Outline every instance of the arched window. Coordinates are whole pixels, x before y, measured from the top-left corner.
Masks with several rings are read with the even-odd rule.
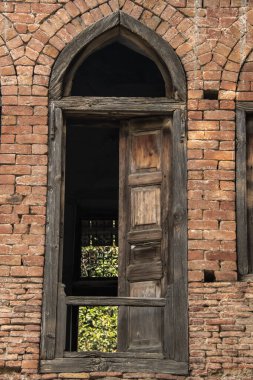
[[[184,374],[188,371],[187,330],[186,211],[186,175],[184,109],[185,89],[185,78],[180,62],[166,43],[144,26],[121,12],[117,12],[84,32],[62,52],[55,65],[51,81],[50,128],[51,134],[50,147],[47,244],[43,312],[43,329],[41,351],[41,368],[42,372],[111,370],[120,371],[149,371]],[[117,333],[109,345],[102,345],[102,340],[91,338],[91,345],[82,342],[82,332],[92,321],[109,317],[111,323],[117,323]]]

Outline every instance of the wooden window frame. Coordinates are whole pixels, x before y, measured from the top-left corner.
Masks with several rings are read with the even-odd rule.
[[[183,374],[188,373],[188,353],[187,278],[187,213],[186,190],[186,141],[185,118],[185,102],[177,102],[164,98],[93,98],[71,97],[51,102],[50,109],[50,118],[49,163],[47,232],[44,293],[43,310],[43,322],[41,348],[41,372],[45,373],[54,372],[73,372],[101,370],[120,371],[150,371]],[[173,205],[169,218],[169,223],[172,227],[172,237],[170,243],[171,262],[173,263],[172,274],[173,282],[169,285],[166,299],[135,299],[128,297],[66,297],[61,279],[62,241],[62,233],[63,181],[64,147],[62,147],[65,117],[78,115],[83,117],[113,115],[114,119],[124,117],[173,115],[172,140],[173,149],[172,172],[173,181],[172,190]],[[162,359],[153,354],[141,354],[136,359],[136,353],[123,353],[99,354],[96,358],[80,353],[70,353],[64,352],[64,336],[66,308],[67,304],[86,305],[129,305],[166,307],[170,334],[170,346],[169,358]]]
[[[238,273],[240,277],[240,280],[253,280],[253,273],[251,273],[249,266],[249,258],[248,239],[247,235],[248,233],[247,210],[247,170],[246,168],[247,160],[246,156],[247,152],[247,115],[252,114],[253,116],[253,102],[237,102],[236,107],[236,212],[237,234],[237,253]],[[253,261],[252,257],[251,261]]]
[[[50,83],[49,126],[49,152],[46,245],[42,323],[40,373],[109,371],[168,373],[182,375],[188,374],[188,339],[187,264],[187,176],[186,153],[186,81],[183,68],[173,49],[154,32],[129,16],[120,11],[105,18],[88,28],[63,50],[54,66]],[[170,281],[166,297],[161,298],[101,297],[66,297],[62,280],[64,185],[65,145],[66,118],[76,116],[86,118],[128,119],[138,117],[172,116],[172,189],[172,206],[168,216],[171,236],[169,249],[171,266]],[[172,82],[172,92],[165,94],[175,99],[163,98],[107,98],[71,97],[62,83],[69,74],[71,82],[73,76],[68,71],[72,58],[84,49],[88,49],[91,41],[95,40],[98,45],[115,39],[115,34],[130,38],[130,46],[134,41],[133,34],[140,38],[138,45],[144,47],[145,54],[149,57],[148,46],[155,54],[151,57],[160,68],[160,61],[164,67],[164,72],[168,72]],[[165,308],[168,343],[166,345],[166,358],[154,353],[133,353],[129,352],[101,353],[64,352],[66,317],[66,307],[70,305],[121,305],[148,307],[152,306]],[[85,59],[87,50],[80,59]]]

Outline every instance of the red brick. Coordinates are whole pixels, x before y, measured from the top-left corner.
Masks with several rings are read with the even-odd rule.
[[[219,128],[219,122],[217,121],[190,121],[189,120],[188,125],[189,130],[218,130]]]
[[[232,281],[236,281],[237,279],[237,273],[233,271],[230,271],[226,272],[215,272],[215,276],[218,282],[219,281],[227,281],[231,282]]]
[[[41,277],[43,274],[43,268],[36,266],[30,266],[32,267],[24,266],[19,266],[15,267],[16,266],[12,267],[10,272],[11,276],[18,277]]]
[[[234,152],[230,151],[224,151],[210,150],[206,150],[204,153],[204,157],[205,159],[224,160],[234,160],[235,157]]]
[[[205,111],[204,113],[204,117],[205,119],[214,120],[233,120],[235,117],[235,113],[232,111],[218,110],[214,110],[212,111]]]

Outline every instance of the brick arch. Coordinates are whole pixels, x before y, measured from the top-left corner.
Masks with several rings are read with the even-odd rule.
[[[117,39],[122,28],[128,31],[128,35],[125,38],[134,46],[142,51],[153,59],[156,64],[159,68],[164,77],[165,82],[169,86],[168,82],[172,82],[173,86],[179,97],[184,101],[186,97],[186,80],[183,68],[179,59],[172,48],[160,37],[150,29],[130,16],[121,11],[118,11],[98,22],[82,32],[65,47],[56,61],[52,73],[50,83],[50,96],[53,100],[62,97],[62,85],[65,77],[74,59],[82,50],[87,56],[85,48],[91,45],[93,41],[103,36],[102,46],[106,40],[111,41],[112,32]],[[138,40],[132,40],[133,37]]]
[[[252,49],[251,43],[253,36],[253,10],[249,10],[245,15],[243,15],[238,19],[228,28],[224,31],[222,36],[219,41],[219,48],[224,50],[225,62],[221,80],[221,90],[226,93],[231,92],[230,96],[228,95],[231,99],[237,97],[237,100],[243,100],[243,96],[248,96],[242,94],[243,90],[242,78],[246,75],[242,73],[246,71],[247,66],[243,66],[253,58],[251,53]],[[247,28],[244,29],[245,20],[247,20]],[[236,91],[240,91],[239,92],[236,97]]]
[[[244,61],[240,69],[237,85],[237,100],[242,101],[253,101],[253,49],[252,49]]]
[[[240,40],[243,36],[240,30],[240,25],[243,21],[243,16],[226,28],[214,46],[206,41],[205,36],[199,35],[195,41],[194,35],[197,27],[193,19],[191,19],[174,6],[164,2],[150,3],[147,2],[144,6],[130,0],[126,1],[122,6],[118,6],[117,1],[109,1],[98,6],[96,2],[89,2],[88,6],[83,0],[74,0],[67,3],[44,21],[39,28],[33,35],[27,46],[28,55],[32,50],[34,58],[34,64],[39,66],[37,70],[44,70],[43,74],[49,78],[52,66],[60,53],[78,34],[91,25],[105,17],[120,9],[125,13],[131,16],[154,31],[170,44],[180,59],[186,72],[188,81],[197,88],[202,89],[203,71],[210,71],[215,70],[218,78],[220,90],[235,90],[236,79],[230,80],[238,70],[235,66],[233,56],[240,47]],[[249,20],[252,16],[250,10],[247,14]],[[214,79],[205,79],[206,83]],[[48,66],[43,68],[40,65]]]
[[[16,75],[16,69],[15,71],[14,61],[15,53],[12,48],[13,44],[18,45],[20,42],[20,46],[23,43],[21,39],[18,35],[11,22],[4,16],[0,14],[0,45],[1,53],[0,66],[0,70],[1,84],[4,85],[9,83],[6,77]]]
[[[40,27],[33,35],[33,36],[27,45],[28,53],[30,49],[34,52],[35,59],[34,63],[37,71],[43,70],[43,75],[48,76],[48,83],[52,66],[60,53],[77,35],[91,25],[105,17],[120,9],[149,28],[154,31],[166,41],[173,48],[183,64],[186,72],[192,73],[196,68],[195,55],[194,53],[195,49],[194,44],[191,38],[194,26],[193,22],[182,13],[170,5],[163,2],[159,2],[155,5],[150,6],[150,10],[139,5],[134,2],[128,1],[120,8],[116,1],[110,1],[99,6],[89,7],[81,0],[75,0],[66,4],[43,22]],[[200,66],[198,63],[197,67],[199,71]],[[47,67],[41,67],[46,65]]]

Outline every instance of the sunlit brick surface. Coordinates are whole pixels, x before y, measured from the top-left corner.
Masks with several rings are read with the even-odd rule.
[[[2,129],[0,153],[0,326],[0,379],[15,380],[122,378],[141,379],[222,379],[253,380],[253,283],[237,283],[235,203],[235,99],[243,101],[253,101],[253,0],[247,0],[125,0],[77,0],[73,1],[32,0],[28,1],[0,1],[0,63],[2,106]],[[188,82],[188,156],[189,298],[190,377],[147,374],[103,373],[79,374],[38,374],[42,291],[44,257],[47,178],[48,110],[48,86],[52,67],[58,55],[71,40],[88,26],[119,9],[122,10],[155,31],[174,48],[186,71]],[[203,99],[203,90],[219,90],[218,99],[214,100]],[[212,270],[216,281],[212,283],[204,283],[204,271]]]

